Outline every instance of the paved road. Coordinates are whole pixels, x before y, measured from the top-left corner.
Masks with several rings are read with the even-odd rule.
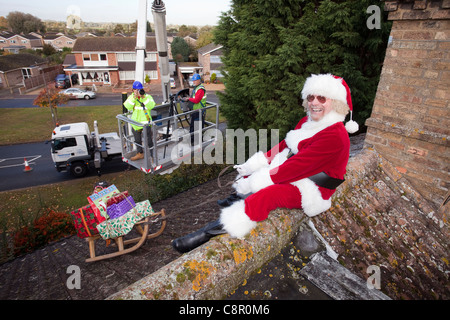
[[[117,105],[121,105],[122,101],[121,94],[105,93],[98,93],[97,98],[89,100],[70,100],[66,105],[62,105],[59,107],[63,107],[86,106],[94,106]],[[34,108],[38,107],[32,104],[37,95],[23,95],[14,97],[8,96],[4,97],[0,97],[0,108]],[[208,93],[207,100],[218,104],[218,99],[215,93],[213,91],[212,93]],[[152,96],[157,104],[159,104],[162,102],[163,98],[161,94],[154,94]]]
[[[0,191],[4,191],[54,183],[76,179],[67,172],[57,172],[52,161],[51,156],[50,145],[40,141],[40,143],[21,144],[17,145],[0,146]],[[118,172],[129,168],[129,164],[122,162],[120,158],[110,161],[102,166],[102,173]],[[28,172],[24,172],[24,158],[26,158],[28,163],[33,170]],[[89,177],[97,174],[95,170],[90,170]]]
[[[121,105],[122,101],[121,94],[103,93],[98,93],[97,98],[88,100],[71,100],[66,104],[59,107],[63,107],[86,106],[93,106],[116,105]],[[10,97],[6,97],[0,98],[0,108],[27,108],[31,107],[36,108],[37,106],[33,105],[33,101],[38,96],[34,95],[22,95],[24,96]],[[154,97],[155,101],[162,101],[162,96],[155,95]]]

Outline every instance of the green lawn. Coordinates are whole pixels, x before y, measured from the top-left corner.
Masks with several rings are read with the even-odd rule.
[[[51,133],[54,128],[50,108],[37,108],[8,108],[2,109],[1,115],[2,121],[0,128],[0,145],[24,143],[44,141],[51,138]],[[92,130],[94,120],[98,120],[99,132],[106,132],[117,131],[117,122],[116,115],[122,112],[121,106],[79,106],[77,107],[61,107],[57,108],[57,112],[58,122],[61,124],[79,122],[87,122]]]
[[[0,145],[4,145],[36,142],[41,142],[50,139],[53,128],[54,130],[51,112],[49,108],[8,108],[2,109],[0,118],[2,123],[0,127]],[[100,133],[113,132],[118,132],[118,122],[115,115],[122,113],[122,106],[91,106],[61,107],[57,108],[57,116],[59,124],[63,124],[79,122],[87,122],[92,131],[94,121],[97,119]],[[215,109],[212,108],[207,111],[207,119],[215,123]],[[219,121],[225,120],[220,117]]]

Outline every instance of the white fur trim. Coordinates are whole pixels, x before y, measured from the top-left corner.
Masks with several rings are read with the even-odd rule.
[[[259,151],[252,156],[243,164],[234,166],[234,168],[238,170],[239,175],[244,176],[250,175],[251,174],[261,168],[265,166],[268,166],[268,161],[263,152]]]
[[[298,151],[298,144],[302,141],[306,139],[310,138],[319,132],[332,125],[339,122],[343,122],[345,120],[345,116],[338,113],[334,111],[331,111],[326,115],[319,121],[309,120],[303,124],[301,128],[294,130],[289,131],[285,139],[287,145],[292,151],[295,155]]]
[[[359,126],[358,123],[352,120],[349,120],[345,125],[345,127],[348,133],[353,134],[351,133],[355,133],[359,130]]]
[[[246,236],[252,229],[256,227],[257,223],[249,218],[245,212],[245,200],[241,200],[236,202],[229,207],[222,209],[220,217],[220,221],[223,226],[224,230],[232,237],[237,238],[242,238]]]
[[[240,178],[242,179],[238,179],[232,186],[236,191],[238,194],[245,195],[251,193],[251,187],[249,178]]]
[[[290,183],[297,187],[301,193],[302,201],[302,208],[306,215],[312,217],[317,215],[327,210],[331,207],[331,198],[327,200],[324,200],[318,187],[312,180],[307,178],[294,182]]]
[[[270,172],[269,168],[263,168],[254,173],[248,178],[250,183],[251,192],[254,193],[271,185],[273,185],[273,182],[270,176]]]
[[[265,167],[267,168],[262,168],[252,174],[248,177],[244,179],[244,178],[237,180],[233,185],[234,189],[240,194],[255,193],[264,188],[273,184],[273,182],[270,176],[270,171],[269,167]]]
[[[323,74],[317,75],[313,74],[308,78],[307,78],[302,91],[302,98],[305,100],[308,95],[319,95],[324,96],[328,98],[338,100],[343,102],[347,105],[347,92],[345,87],[342,82],[342,79],[338,79],[334,78],[331,74]]]

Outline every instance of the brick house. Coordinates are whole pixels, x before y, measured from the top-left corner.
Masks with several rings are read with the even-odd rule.
[[[43,43],[48,44],[54,47],[57,51],[62,51],[64,47],[71,48],[73,48],[76,41],[76,37],[62,34],[45,34],[42,39]]]
[[[24,90],[43,85],[44,84],[44,80],[48,82],[54,79],[55,76],[61,71],[59,66],[50,67],[48,63],[45,59],[28,53],[20,53],[18,54],[0,56],[0,88],[8,88],[12,93],[14,89]]]
[[[127,83],[132,83],[135,79],[136,51],[135,53],[136,42],[136,38],[132,37],[89,37],[87,38],[78,38],[73,48],[76,65],[63,69],[68,74],[78,74],[78,77],[80,85],[89,84],[118,86]],[[156,41],[156,37],[147,37],[145,68],[145,75],[154,83],[161,82],[160,77]]]
[[[16,34],[8,31],[2,31],[0,34],[0,50],[4,50],[13,53],[17,53],[21,50],[26,49],[42,49],[42,42],[40,38],[34,35],[30,34],[24,35],[20,34]]]
[[[198,50],[198,63],[203,69],[203,76],[205,81],[209,81],[213,73],[215,73],[217,78],[223,77],[222,76],[220,69],[222,65],[221,58],[223,54],[222,47],[224,46],[211,43],[199,49]]]

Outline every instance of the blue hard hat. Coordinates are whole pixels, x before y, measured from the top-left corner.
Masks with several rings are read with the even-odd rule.
[[[200,75],[196,73],[196,74],[193,75],[191,79],[192,81],[199,80],[201,79]]]
[[[141,82],[139,81],[135,81],[132,86],[133,89],[139,89],[137,90],[143,89],[143,86]]]

